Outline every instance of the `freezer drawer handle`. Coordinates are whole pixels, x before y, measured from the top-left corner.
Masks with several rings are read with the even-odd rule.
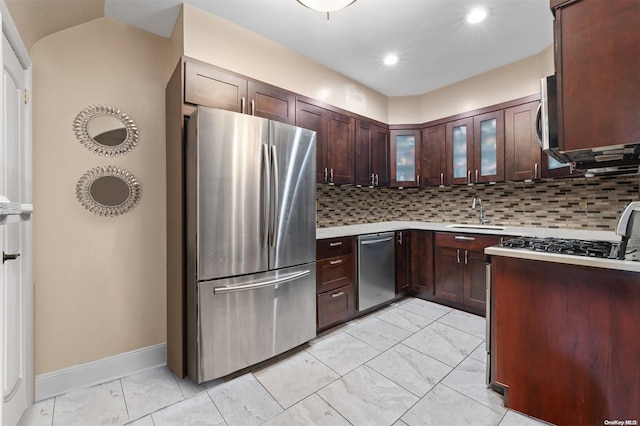
[[[340,241],[341,242],[333,242],[328,245],[331,247],[341,246],[344,243]]]
[[[364,245],[368,245],[380,243],[384,242],[391,241],[393,237],[391,237],[387,238],[374,240],[370,240],[362,241],[361,244]]]
[[[277,284],[284,283],[295,280],[310,274],[310,270],[298,272],[282,278],[251,284],[235,286],[221,287],[214,288],[213,293],[218,294],[256,289],[264,287],[272,286]]]

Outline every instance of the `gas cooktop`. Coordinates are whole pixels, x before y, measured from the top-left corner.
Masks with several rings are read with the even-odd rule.
[[[507,248],[520,249],[553,253],[571,255],[592,257],[604,259],[618,259],[620,244],[618,243],[606,241],[592,241],[573,239],[526,237],[521,237],[505,241],[499,246]]]

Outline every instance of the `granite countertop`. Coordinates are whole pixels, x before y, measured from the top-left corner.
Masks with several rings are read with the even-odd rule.
[[[464,225],[449,223],[406,221],[392,221],[384,222],[322,228],[316,228],[316,239],[322,239],[361,235],[403,230],[428,230],[432,231],[515,236],[552,237],[561,238],[620,242],[620,237],[612,231],[597,231],[534,227],[478,225]],[[494,246],[485,249],[485,253],[491,255],[552,262],[601,268],[636,272],[640,272],[640,262],[609,259],[601,259],[589,257],[557,254],[506,248]]]

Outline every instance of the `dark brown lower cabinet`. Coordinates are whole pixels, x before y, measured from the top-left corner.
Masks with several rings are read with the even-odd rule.
[[[410,248],[411,240],[411,231],[397,231],[395,234],[396,241],[395,242],[395,269],[396,291],[396,295],[408,293],[410,289],[410,260],[411,252]]]
[[[433,231],[427,231],[413,230],[410,234],[411,241],[410,244],[410,287],[411,291],[418,295],[427,296],[433,296],[434,292],[433,265],[434,260],[433,255]]]
[[[355,311],[355,285],[349,285],[347,286],[338,288],[328,292],[318,294],[317,299],[317,329],[323,329],[330,325],[342,322],[351,317]]]
[[[640,273],[504,257],[492,256],[492,380],[505,387],[505,403],[509,408],[554,424],[570,425],[637,424],[625,420],[640,421],[640,284]]]
[[[450,302],[455,306],[480,315],[486,315],[486,256],[483,252],[485,248],[500,243],[500,237],[494,235],[443,233],[438,232],[435,236],[434,241],[435,248],[434,265],[435,297],[440,300]]]
[[[354,238],[350,237],[318,240],[317,245],[316,281],[317,291],[317,328],[322,329],[349,320],[355,314],[356,310],[355,249]]]

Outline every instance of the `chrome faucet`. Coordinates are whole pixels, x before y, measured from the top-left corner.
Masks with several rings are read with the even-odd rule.
[[[484,217],[484,213],[481,198],[478,196],[474,196],[471,208],[475,210],[479,208],[479,221],[480,225],[483,225],[491,222],[491,220],[487,218]]]

